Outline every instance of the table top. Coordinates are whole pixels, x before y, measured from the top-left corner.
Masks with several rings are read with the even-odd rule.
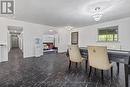
[[[108,51],[116,52],[129,53],[130,53],[130,51],[123,50],[115,49],[108,49]],[[87,49],[87,47],[80,47],[80,49],[88,50]]]

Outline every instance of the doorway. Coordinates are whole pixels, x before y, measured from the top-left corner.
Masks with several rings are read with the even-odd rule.
[[[8,26],[8,57],[9,61],[13,62],[16,61],[17,61],[18,63],[19,59],[23,59],[23,28],[18,26]]]
[[[48,53],[46,54],[51,53],[58,53],[57,41],[58,37],[56,34],[54,35],[44,35],[43,38],[43,53]]]
[[[14,48],[21,48],[19,49],[23,50],[23,28],[18,26],[8,26],[8,39],[9,49]]]

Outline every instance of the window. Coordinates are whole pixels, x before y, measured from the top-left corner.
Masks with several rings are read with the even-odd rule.
[[[111,26],[113,27],[100,28],[98,31],[98,41],[105,42],[114,42],[118,41],[118,26]]]

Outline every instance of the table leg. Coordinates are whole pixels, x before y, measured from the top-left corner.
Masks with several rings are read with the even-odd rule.
[[[92,69],[91,65],[90,68],[90,69],[88,77],[90,77]]]
[[[128,87],[129,86],[128,77],[128,65],[126,64],[124,64],[124,68],[125,76],[125,87]]]

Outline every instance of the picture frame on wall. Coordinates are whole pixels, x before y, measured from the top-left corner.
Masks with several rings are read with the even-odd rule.
[[[71,44],[77,45],[78,43],[78,32],[72,32],[71,35]]]

